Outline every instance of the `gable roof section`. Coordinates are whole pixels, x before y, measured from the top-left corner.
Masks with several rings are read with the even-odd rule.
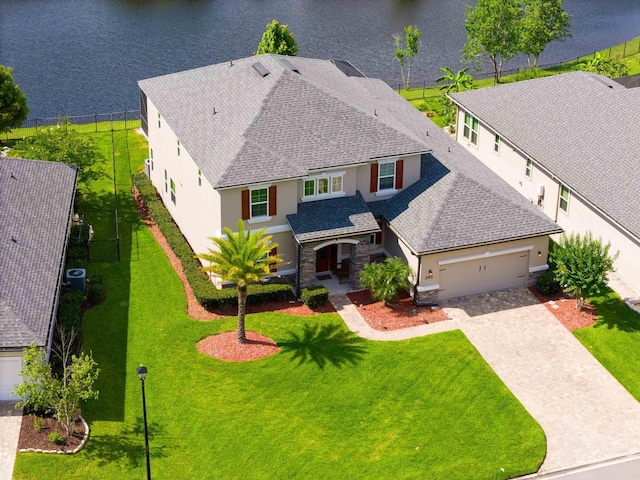
[[[543,167],[574,192],[587,200],[636,237],[640,239],[640,209],[638,205],[637,187],[640,176],[640,136],[637,129],[640,124],[640,89],[627,89],[606,77],[583,72],[565,74],[454,94],[450,97],[459,105]]]
[[[7,158],[0,159],[0,348],[21,348],[33,341],[40,346],[46,346],[59,288],[59,283],[71,218],[77,171],[75,167],[60,163]]]
[[[422,135],[406,131],[402,120],[392,111],[388,96],[382,101],[372,97],[365,85],[380,89],[381,81],[372,79],[346,76],[330,61],[298,57],[286,59],[296,67],[298,72],[291,71],[281,61],[284,57],[268,54],[215,65],[140,81],[139,85],[176,134],[182,144],[215,188],[222,188],[305,176],[312,169],[354,165],[373,158],[426,152],[429,148]],[[253,66],[257,59],[271,73],[263,77]]]

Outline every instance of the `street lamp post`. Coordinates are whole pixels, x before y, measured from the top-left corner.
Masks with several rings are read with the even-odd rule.
[[[140,365],[137,369],[137,374],[141,382],[142,388],[143,411],[144,425],[145,444],[146,456],[146,464],[147,480],[151,480],[150,462],[149,449],[148,434],[147,419],[146,409],[145,388],[145,381],[147,374],[147,369],[144,365]]]

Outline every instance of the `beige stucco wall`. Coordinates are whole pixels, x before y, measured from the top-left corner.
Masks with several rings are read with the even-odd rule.
[[[383,243],[385,254],[389,257],[398,257],[403,259],[408,265],[412,271],[412,275],[415,280],[418,269],[418,258],[411,252],[410,248],[406,245],[402,239],[398,238],[392,230],[385,226],[384,228]]]
[[[575,192],[570,193],[568,213],[559,210],[559,198],[560,182],[541,169],[533,158],[532,178],[528,179],[525,175],[526,157],[502,139],[499,155],[495,154],[493,149],[495,133],[480,122],[478,132],[478,147],[472,145],[463,135],[464,111],[459,110],[458,117],[457,140],[481,161],[490,168],[526,198],[537,204],[537,185],[544,185],[545,189],[543,201],[539,207],[552,219],[556,221],[567,233],[578,232],[583,234],[590,230],[595,238],[602,238],[604,242],[611,242],[611,252],[620,251],[620,256],[614,264],[618,275],[640,291],[640,241],[629,236],[583,199]],[[558,234],[553,239],[558,240]]]
[[[420,277],[418,284],[420,286],[436,286],[440,284],[439,272],[440,270],[439,261],[481,254],[487,254],[487,257],[503,251],[508,254],[512,249],[525,248],[531,252],[529,258],[529,272],[541,270],[546,270],[546,262],[548,250],[548,236],[517,240],[495,244],[464,249],[421,256]],[[433,278],[428,278],[429,270],[432,270]]]
[[[370,202],[390,198],[391,195],[376,195],[376,193],[370,193],[370,174],[372,161],[365,165],[357,166],[356,190],[359,190],[366,202]],[[420,179],[420,155],[411,155],[413,156],[398,157],[404,159],[403,168],[403,190]]]
[[[205,252],[212,245],[208,237],[213,236],[220,230],[220,212],[221,204],[219,195],[211,186],[203,174],[201,186],[198,182],[198,168],[188,152],[187,145],[181,144],[180,155],[177,154],[177,137],[167,123],[161,118],[162,127],[158,129],[157,111],[152,101],[148,99],[149,137],[150,158],[153,149],[153,169],[151,173],[151,180],[158,191],[165,205],[194,251],[198,253]],[[170,178],[174,179],[176,190],[176,205],[171,201]],[[167,173],[167,188],[165,188],[164,169]]]

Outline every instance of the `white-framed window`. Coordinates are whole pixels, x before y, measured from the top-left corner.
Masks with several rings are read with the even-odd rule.
[[[395,188],[396,166],[396,162],[394,161],[379,162],[378,177],[378,191],[391,190]]]
[[[263,188],[256,188],[250,190],[250,210],[251,218],[262,217],[268,217],[268,187]]]
[[[172,203],[176,204],[176,186],[174,181],[172,178],[168,179],[170,180],[171,198]]]
[[[474,145],[477,146],[478,138],[478,120],[469,113],[465,113],[463,136],[468,140]]]
[[[181,152],[180,146],[181,148],[180,140],[177,140],[177,155],[180,156],[180,150]]]
[[[303,181],[303,200],[314,200],[322,198],[343,195],[343,177],[345,172],[337,172],[335,173],[327,173],[316,176],[305,178]]]
[[[569,188],[561,184],[560,189],[559,209],[565,213],[568,213],[569,202],[570,196],[570,192]]]
[[[529,159],[527,159],[526,162],[525,170],[525,174],[526,178],[531,179],[532,177],[532,161]]]
[[[495,134],[494,143],[494,153],[498,155],[500,154],[500,150],[501,140],[499,135],[497,134]]]
[[[164,169],[164,178],[165,192],[168,192],[168,176],[167,171],[168,170]]]
[[[198,169],[198,185],[201,186],[202,184],[202,176],[201,171],[202,170]]]

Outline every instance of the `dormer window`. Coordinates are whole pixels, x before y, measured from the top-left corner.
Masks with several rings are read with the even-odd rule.
[[[397,191],[403,188],[403,181],[404,159],[394,159],[392,160],[381,160],[371,164],[370,192],[374,193],[378,196],[391,195],[397,193]]]
[[[319,199],[344,195],[343,186],[343,179],[345,172],[331,172],[309,177],[303,180],[303,201],[317,200]]]

